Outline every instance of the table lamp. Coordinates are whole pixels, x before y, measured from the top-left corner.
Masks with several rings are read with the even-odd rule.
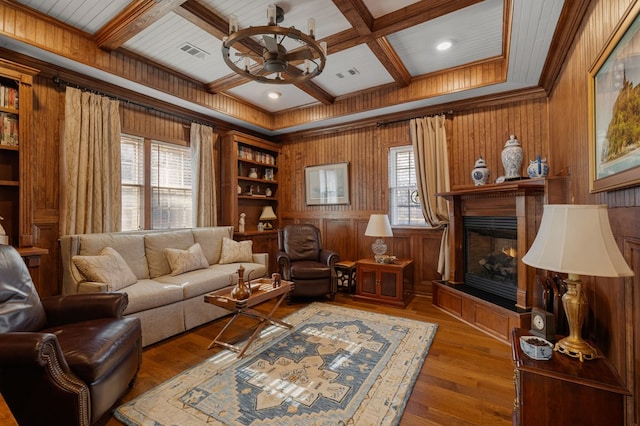
[[[271,205],[266,205],[268,206],[264,206],[261,214],[259,218],[260,222],[264,221],[264,225],[263,226],[265,230],[269,230],[274,228],[273,227],[271,223],[272,220],[276,220],[277,218]]]
[[[382,239],[382,237],[392,237],[393,235],[388,215],[384,214],[371,214],[367,227],[365,231],[365,236],[369,236],[378,238],[371,246],[374,255],[381,256],[385,254],[387,250],[387,246]]]
[[[566,293],[561,297],[569,328],[569,335],[556,343],[555,350],[573,357],[590,360],[597,357],[597,350],[581,338],[582,325],[587,311],[587,300],[583,291],[580,275],[607,277],[627,277],[635,275],[625,261],[615,241],[611,229],[606,205],[545,205],[539,230],[531,247],[522,259],[523,263],[536,268],[568,274]]]

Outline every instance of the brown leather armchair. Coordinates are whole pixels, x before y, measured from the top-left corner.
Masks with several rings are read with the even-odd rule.
[[[277,259],[282,278],[294,282],[293,296],[310,297],[316,297],[328,294],[332,301],[337,291],[337,282],[335,264],[339,258],[338,254],[333,251],[323,249],[319,228],[309,224],[291,224],[278,231],[278,240],[279,248]]]
[[[133,383],[140,366],[142,349],[140,321],[136,318],[122,318],[128,302],[126,293],[98,293],[51,297],[40,300],[27,268],[18,252],[12,246],[0,246],[0,391],[16,420],[22,425],[60,424],[69,425],[90,425],[101,419]]]

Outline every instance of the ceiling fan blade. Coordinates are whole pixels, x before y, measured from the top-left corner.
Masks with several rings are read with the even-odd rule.
[[[235,52],[235,56],[242,57],[247,57],[251,58],[255,60],[262,60],[263,58],[261,55],[245,53],[241,53],[237,52],[236,54]]]
[[[285,56],[285,60],[288,62],[295,61],[301,61],[307,59],[313,59],[313,57],[312,52],[308,49],[300,49],[302,50],[297,50],[293,52],[289,53]]]
[[[278,44],[275,38],[276,37],[272,37],[265,35],[263,35],[263,40],[267,49],[270,53],[278,53]]]

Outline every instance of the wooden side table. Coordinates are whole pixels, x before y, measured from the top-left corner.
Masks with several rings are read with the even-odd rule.
[[[348,260],[344,260],[336,263],[335,268],[337,276],[338,288],[346,288],[347,292],[351,293],[355,293],[355,285],[356,267],[356,263],[352,261]]]
[[[413,259],[399,259],[394,262],[389,264],[379,263],[372,259],[361,259],[356,262],[356,293],[353,299],[378,302],[403,307],[407,305],[413,297],[414,293],[413,268]]]
[[[519,336],[528,335],[528,330],[513,328],[512,333],[512,350],[515,363],[515,379],[516,394],[513,419],[515,425],[624,425],[624,398],[629,394],[617,372],[607,359],[603,357],[582,362],[576,359],[554,351],[551,360],[535,360],[526,355],[520,347]]]

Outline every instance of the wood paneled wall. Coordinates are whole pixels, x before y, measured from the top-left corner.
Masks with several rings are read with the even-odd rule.
[[[372,238],[363,236],[370,214],[388,212],[388,153],[390,147],[411,144],[408,120],[383,126],[373,126],[305,138],[283,145],[279,175],[284,185],[279,207],[280,223],[304,222],[313,223],[321,229],[326,247],[337,251],[343,259],[355,260],[371,256]],[[448,136],[452,188],[472,185],[471,172],[478,155],[483,155],[492,173],[492,179],[504,173],[500,157],[501,151],[510,134],[515,134],[520,140],[526,157],[533,159],[539,154],[548,156],[547,132],[548,128],[546,98],[538,98],[483,107],[453,113],[446,122]],[[396,228],[388,251],[395,255],[415,259],[416,292],[431,294],[431,280],[440,279],[437,268],[441,231],[410,228]],[[351,202],[347,205],[311,206],[305,205],[305,166],[349,161]],[[521,174],[526,175],[527,160]]]
[[[498,176],[505,175],[501,159],[501,152],[510,135],[515,135],[523,148],[524,156],[521,175],[526,176],[526,169],[530,160],[535,160],[537,155],[548,158],[551,176],[557,174],[561,169],[550,156],[548,142],[547,98],[540,98],[519,102],[515,102],[454,113],[450,141],[450,164],[452,169],[451,180],[452,189],[462,186],[472,185],[471,172],[477,159],[481,155],[490,170],[490,181],[493,182]]]
[[[570,170],[569,201],[578,204],[608,204],[613,232],[628,262],[636,273],[636,277],[624,280],[620,279],[585,278],[585,286],[590,308],[584,335],[594,341],[616,367],[634,396],[628,398],[626,425],[640,425],[640,407],[638,403],[640,392],[640,300],[638,296],[640,285],[640,263],[638,259],[640,232],[640,187],[593,194],[589,193],[588,84],[588,73],[628,8],[634,4],[635,0],[593,0],[567,58],[556,85],[549,96],[549,131],[550,157],[555,164],[561,164]]]

